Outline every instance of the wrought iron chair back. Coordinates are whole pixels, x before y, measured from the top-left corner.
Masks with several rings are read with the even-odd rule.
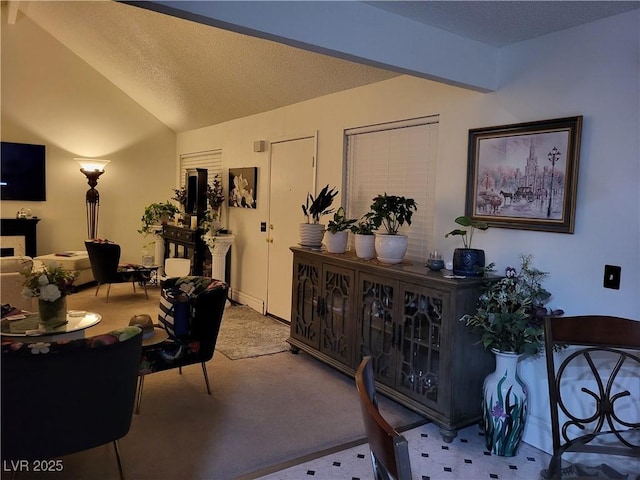
[[[561,455],[566,452],[581,452],[640,457],[640,446],[635,441],[640,435],[629,436],[629,430],[640,430],[640,389],[628,388],[629,382],[636,385],[640,374],[640,321],[616,317],[588,315],[590,316],[546,317],[544,322],[545,334],[545,351],[549,391],[553,449],[553,455],[549,465],[548,478],[555,478],[561,474]],[[617,437],[617,444],[604,446],[593,440],[604,434]],[[559,347],[571,347],[558,355]],[[556,368],[555,356],[563,356]]]

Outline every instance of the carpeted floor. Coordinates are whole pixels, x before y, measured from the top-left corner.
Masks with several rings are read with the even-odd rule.
[[[289,326],[268,316],[263,315],[247,306],[226,306],[222,325],[216,346],[216,350],[232,360],[254,357],[282,352],[289,350],[289,345],[286,341],[289,335]]]
[[[197,365],[185,367],[181,376],[175,369],[146,376],[141,415],[134,415],[130,431],[119,443],[127,480],[220,480],[233,479],[336,446],[364,439],[362,420],[353,379],[339,373],[302,353],[295,355],[288,351],[233,361],[218,352],[207,365],[213,395],[207,395],[201,368]],[[159,291],[155,288],[149,290],[149,300],[140,292],[134,294],[130,284],[112,285],[109,304],[105,303],[105,291],[94,297],[95,288],[88,288],[68,298],[68,309],[96,311],[104,316],[101,323],[87,331],[87,335],[93,335],[127,324],[133,314],[147,313],[154,316],[157,310]],[[112,445],[106,445],[63,458],[64,471],[45,478],[106,480],[117,478],[117,467]],[[396,428],[422,421],[422,417],[381,396],[380,409]],[[41,479],[43,474],[24,472],[17,477],[21,480]],[[87,419],[87,428],[91,428],[91,419]],[[61,395],[65,392],[46,392]],[[220,331],[225,329],[225,318]]]

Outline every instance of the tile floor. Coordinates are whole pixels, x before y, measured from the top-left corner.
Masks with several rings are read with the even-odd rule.
[[[444,443],[435,423],[429,423],[403,433],[409,444],[413,480],[480,480],[484,479],[515,480],[539,480],[541,470],[547,467],[549,455],[523,442],[517,456],[508,458],[491,455],[485,448],[484,439],[477,425],[470,426],[458,432],[458,436],[450,444]],[[367,480],[373,477],[368,447],[367,443],[337,452],[260,477],[260,480]]]

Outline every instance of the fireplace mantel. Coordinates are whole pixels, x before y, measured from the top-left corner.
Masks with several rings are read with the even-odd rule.
[[[25,255],[32,257],[32,258],[37,256],[36,235],[36,226],[40,219],[36,217],[26,219],[4,218],[0,219],[0,236],[25,236]]]

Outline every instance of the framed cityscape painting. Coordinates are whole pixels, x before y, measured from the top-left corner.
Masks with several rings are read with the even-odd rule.
[[[490,226],[567,233],[574,233],[576,197],[582,121],[582,116],[476,129],[469,130],[468,158],[468,174],[466,198],[466,215],[473,219],[487,222]]]
[[[257,188],[257,167],[248,167],[244,168],[229,168],[229,206],[254,209],[256,208]]]

